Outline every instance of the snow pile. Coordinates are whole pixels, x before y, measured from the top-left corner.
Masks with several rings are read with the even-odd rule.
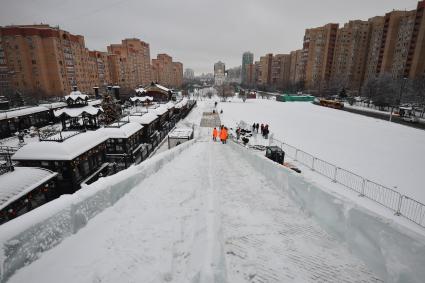
[[[357,205],[346,199],[342,199],[307,181],[301,176],[261,156],[253,154],[246,149],[233,143],[229,143],[259,171],[265,175],[269,181],[282,188],[304,211],[308,213],[326,230],[342,242],[346,243],[352,251],[386,282],[422,282],[425,277],[425,255],[425,237],[408,230],[387,219],[384,219],[380,216]]]
[[[104,178],[90,185],[84,187],[72,195],[65,195],[36,209],[31,212],[19,217],[0,226],[0,240],[1,252],[0,256],[1,266],[0,281],[5,281],[17,270],[37,259],[43,251],[49,250],[82,228],[94,217],[108,207],[116,203],[119,199],[147,177],[153,174],[193,144],[192,141],[155,156],[138,165],[122,171],[115,175]]]

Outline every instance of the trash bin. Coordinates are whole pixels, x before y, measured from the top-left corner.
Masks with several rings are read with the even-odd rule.
[[[284,159],[285,153],[280,147],[276,146],[270,146],[266,147],[266,157],[280,164],[282,164],[284,163]]]

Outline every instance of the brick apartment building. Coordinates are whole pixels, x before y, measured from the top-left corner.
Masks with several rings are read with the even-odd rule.
[[[87,92],[91,90],[88,62],[89,62],[89,51],[85,46],[84,37],[79,35],[74,35],[68,32],[55,27],[51,27],[47,25],[24,25],[20,26],[9,26],[0,28],[0,40],[1,44],[0,57],[0,71],[2,80],[0,92],[8,89],[12,89],[27,93],[40,92],[44,95],[63,95],[70,92],[72,85],[77,85],[80,90]]]
[[[48,96],[62,96],[67,94],[71,91],[73,86],[77,86],[79,90],[85,93],[93,93],[93,86],[105,90],[107,85],[118,85],[123,88],[133,89],[141,85],[148,85],[153,80],[149,44],[135,38],[125,39],[119,44],[114,44],[107,46],[107,52],[95,51],[88,50],[85,45],[84,36],[72,34],[57,27],[42,24],[40,25],[19,25],[0,27],[0,95],[17,91],[27,95]],[[181,87],[183,78],[183,63],[171,62],[170,66],[165,67],[166,74],[154,73],[157,77],[166,78],[167,86],[174,87]],[[158,56],[160,60],[169,55],[162,54]]]
[[[335,47],[337,31],[339,25],[331,23],[322,27],[307,29],[305,33],[303,47],[303,52],[305,67],[304,72],[306,88],[312,92],[319,92],[326,87],[330,78],[333,61],[333,55]]]
[[[113,83],[123,88],[134,88],[140,85],[146,85],[150,83],[152,79],[151,75],[150,54],[150,49],[149,44],[140,40],[135,38],[121,40],[121,44],[112,44],[107,47],[108,53],[115,55],[108,60],[111,65],[111,78]]]
[[[366,21],[355,20],[347,23],[342,27],[338,29],[334,51],[330,82],[329,86],[340,89],[345,89],[350,91],[356,95],[359,93],[363,82],[368,49],[369,35],[369,23]]]
[[[152,59],[152,80],[158,83],[167,87],[174,88],[181,88],[183,81],[183,64],[179,62],[173,62],[172,57],[167,54],[163,53],[164,54],[158,54],[156,59]]]

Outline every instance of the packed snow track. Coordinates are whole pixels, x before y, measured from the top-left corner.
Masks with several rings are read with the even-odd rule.
[[[244,158],[242,153],[234,149],[232,144],[213,143],[209,138],[209,129],[205,128],[203,137],[155,174],[146,179],[114,205],[95,217],[82,229],[54,248],[42,254],[38,260],[21,269],[11,278],[10,282],[191,282],[373,282],[380,281],[360,260],[353,256],[347,248],[326,232],[294,204],[288,196],[253,168]]]

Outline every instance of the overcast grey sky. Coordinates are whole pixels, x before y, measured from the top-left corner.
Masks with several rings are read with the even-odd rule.
[[[105,51],[109,43],[119,43],[122,38],[137,37],[149,43],[151,47],[151,58],[155,58],[157,53],[168,53],[176,61],[182,62],[185,68],[193,68],[197,74],[213,71],[213,63],[219,60],[226,62],[226,68],[240,65],[242,53],[249,50],[254,53],[255,60],[265,53],[286,53],[302,47],[302,39],[306,28],[321,26],[329,22],[344,23],[351,19],[365,19],[377,15],[382,15],[394,9],[409,10],[416,8],[418,0],[206,0],[29,0],[0,0],[0,25],[46,23],[59,26],[63,29],[75,34],[80,34],[85,37],[87,48]]]

